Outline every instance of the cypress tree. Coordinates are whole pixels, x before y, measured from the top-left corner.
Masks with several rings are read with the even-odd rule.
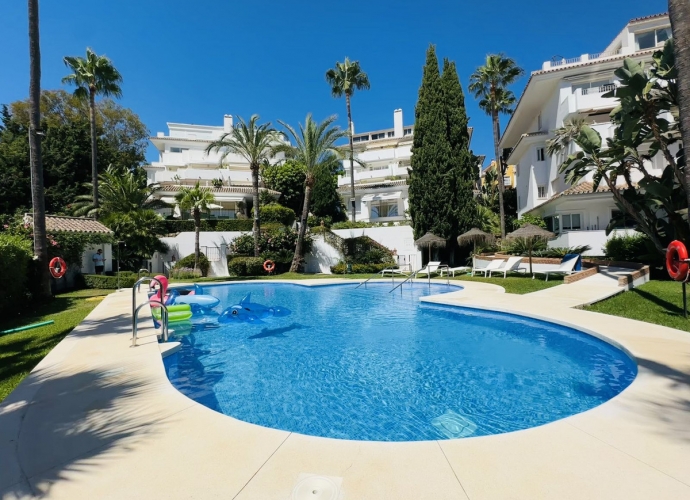
[[[440,74],[434,47],[430,46],[427,52],[427,58],[415,113],[415,123],[412,161],[409,182],[410,214],[412,218],[415,238],[419,238],[428,231],[449,240],[451,250],[456,248],[455,237],[472,228],[476,220],[476,209],[473,197],[473,183],[477,176],[476,167],[476,158],[469,149],[468,120],[464,104],[464,96],[454,63],[444,60],[444,74]],[[455,260],[451,251],[451,263]]]

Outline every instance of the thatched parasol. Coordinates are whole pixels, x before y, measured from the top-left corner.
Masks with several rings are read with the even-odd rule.
[[[473,228],[469,231],[468,231],[457,237],[457,241],[460,246],[462,246],[470,243],[474,243],[474,253],[476,253],[476,249],[477,243],[484,244],[492,244],[495,240],[494,236],[481,230],[477,228]]]
[[[530,274],[533,274],[532,267],[532,249],[535,241],[552,239],[556,237],[556,234],[531,224],[526,224],[519,229],[508,234],[506,237],[510,239],[523,238],[527,241],[530,269]]]
[[[429,262],[431,259],[431,247],[446,247],[446,240],[428,231],[426,234],[414,242],[417,247],[422,248],[429,248]]]

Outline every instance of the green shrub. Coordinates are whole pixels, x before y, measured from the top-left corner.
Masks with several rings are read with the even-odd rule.
[[[191,254],[179,260],[175,265],[173,269],[187,268],[194,269],[195,267],[195,254]],[[207,276],[210,264],[207,258],[204,254],[200,252],[198,269],[200,270],[203,277]]]
[[[263,267],[264,260],[260,257],[235,257],[228,261],[228,270],[232,275],[239,276],[258,276],[267,274]]]
[[[373,263],[371,264],[352,264],[351,271],[354,274],[373,274],[388,268],[397,268],[397,266],[390,263]],[[335,274],[345,274],[347,270],[347,264],[342,261],[331,267],[331,272]]]
[[[513,255],[528,255],[529,251],[529,241],[525,238],[511,238],[506,241],[502,249],[503,252]],[[532,244],[532,252],[545,251],[547,248],[547,241],[542,239],[535,239]]]
[[[632,235],[624,235],[620,236],[616,235],[608,240],[604,248],[606,257],[614,261],[635,262],[649,264],[657,264],[661,259],[654,250],[651,242],[648,237],[642,234],[636,234]]]
[[[201,219],[200,231],[252,231],[253,222],[251,219]],[[161,233],[166,234],[184,232],[191,232],[195,231],[194,220],[166,220],[161,223],[163,228]]]
[[[533,251],[533,256],[543,257],[562,258],[569,254],[581,254],[592,249],[589,245],[579,245],[581,246],[567,247],[558,247],[548,248],[544,250]]]
[[[321,217],[313,215],[309,215],[307,222],[308,227],[313,228],[317,228],[321,226],[321,222],[323,221],[325,228],[329,228],[333,225],[332,216],[321,216]],[[342,224],[341,222],[337,224]]]
[[[295,220],[295,212],[291,209],[283,206],[277,203],[271,203],[260,207],[260,218],[261,222],[272,222],[279,223],[286,226],[291,226]]]
[[[527,224],[531,224],[541,228],[546,229],[546,224],[545,220],[541,217],[528,214],[524,214],[521,218],[513,221],[513,226],[516,230],[520,228]]]
[[[0,313],[5,314],[20,308],[26,303],[28,290],[27,285],[29,266],[32,257],[31,246],[31,241],[19,235],[0,233]]]
[[[298,235],[297,231],[285,226],[274,227],[262,227],[261,235],[259,241],[259,251],[261,255],[273,252],[289,251],[294,252]],[[230,246],[230,253],[236,256],[254,256],[254,241],[252,232],[240,236],[234,239]],[[303,250],[306,255],[310,250],[312,241],[311,236],[307,233],[304,240]]]
[[[181,267],[177,268],[173,268],[170,273],[170,279],[194,279],[202,277],[202,273],[200,269],[195,269],[188,267]]]
[[[253,227],[253,219],[223,219],[223,220],[217,220],[216,231],[251,231]]]
[[[355,222],[350,221],[341,222],[335,223],[330,227],[333,229],[353,229],[362,228],[375,227],[370,223],[361,221]]]
[[[117,276],[95,275],[88,274],[83,276],[84,282],[87,288],[106,289],[118,289],[118,280]],[[120,275],[119,286],[122,288],[130,288],[137,282],[137,274],[130,272],[121,272]]]

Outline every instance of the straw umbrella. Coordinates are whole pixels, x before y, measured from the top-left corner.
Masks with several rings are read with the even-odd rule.
[[[551,232],[531,224],[526,224],[517,230],[510,233],[505,237],[509,239],[522,238],[527,240],[530,269],[530,274],[533,275],[532,266],[532,249],[535,241],[553,239],[556,235]]]
[[[431,259],[431,247],[446,247],[446,240],[428,231],[426,234],[414,242],[418,248],[429,248],[429,262]]]
[[[464,233],[457,237],[457,241],[460,246],[466,245],[470,243],[474,243],[474,253],[476,253],[476,249],[477,243],[484,244],[493,244],[496,238],[491,234],[483,231],[477,228],[472,228],[472,229]]]

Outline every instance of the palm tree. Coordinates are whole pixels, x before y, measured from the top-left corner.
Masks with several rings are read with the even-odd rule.
[[[209,212],[209,205],[214,203],[215,199],[212,193],[209,189],[200,188],[199,182],[192,188],[183,186],[175,197],[176,202],[179,204],[181,210],[190,210],[193,217],[195,228],[195,269],[198,268],[200,255],[199,236],[201,221],[201,211]]]
[[[352,132],[353,131],[351,109],[351,98],[355,90],[366,90],[370,89],[370,83],[367,74],[362,71],[358,61],[351,61],[346,57],[344,63],[336,62],[335,68],[329,69],[326,73],[326,79],[331,88],[332,96],[338,98],[344,94],[346,98],[348,121],[350,164],[351,198],[352,222],[356,222],[354,169],[354,152]]]
[[[669,13],[672,29],[676,65],[678,76],[677,82],[678,88],[678,102],[680,114],[680,126],[686,162],[690,160],[690,3],[686,0],[669,0]],[[685,168],[686,185],[690,186],[690,168]],[[686,194],[690,208],[690,188]]]
[[[485,65],[480,67],[471,75],[469,89],[480,100],[479,107],[491,116],[493,124],[494,147],[496,165],[500,166],[499,191],[499,205],[501,229],[501,235],[505,238],[505,218],[503,197],[504,187],[502,179],[503,175],[503,169],[501,157],[499,150],[500,130],[499,113],[508,114],[512,113],[512,108],[516,100],[514,94],[506,88],[525,72],[516,65],[515,61],[500,54],[487,55]]]
[[[51,295],[50,280],[48,259],[43,176],[40,135],[40,90],[41,68],[39,28],[39,13],[38,0],[28,0],[29,36],[30,76],[29,96],[30,106],[30,123],[29,132],[31,183],[33,214],[34,252],[38,259],[39,279],[39,299],[48,299]]]
[[[97,94],[106,97],[112,96],[120,98],[122,94],[120,86],[123,78],[107,57],[95,54],[91,48],[86,48],[86,58],[78,57],[64,57],[64,64],[74,72],[63,78],[61,82],[76,86],[74,95],[81,99],[88,99],[91,137],[93,204],[97,209],[99,205],[98,194],[97,145],[96,128],[96,110],[95,99]]]
[[[315,122],[308,113],[304,125],[299,124],[299,133],[290,125],[280,122],[284,126],[295,141],[295,146],[285,144],[276,146],[272,151],[277,152],[283,152],[289,157],[304,165],[305,171],[305,190],[303,207],[294,257],[289,272],[297,272],[302,258],[302,250],[307,224],[311,194],[317,175],[325,169],[331,171],[342,155],[341,149],[335,146],[335,142],[349,135],[350,133],[332,125],[338,117],[330,116],[320,123]]]
[[[559,128],[554,131],[554,138],[546,142],[547,146],[547,153],[550,155],[554,155],[567,148],[579,135],[583,125],[587,125],[585,118],[579,116],[575,116],[565,121],[562,127]]]
[[[260,224],[259,211],[259,173],[262,163],[269,160],[272,146],[279,141],[279,135],[277,131],[271,128],[270,122],[258,126],[259,115],[251,115],[248,124],[240,116],[239,121],[232,131],[224,134],[217,140],[211,143],[206,149],[206,153],[214,152],[221,152],[220,165],[231,152],[239,155],[249,162],[252,175],[254,222],[253,226],[254,248],[254,257],[259,257]]]
[[[127,213],[139,210],[152,210],[170,207],[167,203],[152,196],[160,187],[158,183],[146,184],[146,180],[133,171],[124,171],[109,165],[105,172],[99,175],[98,191],[99,195],[99,207],[94,207],[92,195],[79,195],[72,206],[72,214],[79,216],[103,216],[113,213]],[[91,183],[85,185],[90,187]]]

